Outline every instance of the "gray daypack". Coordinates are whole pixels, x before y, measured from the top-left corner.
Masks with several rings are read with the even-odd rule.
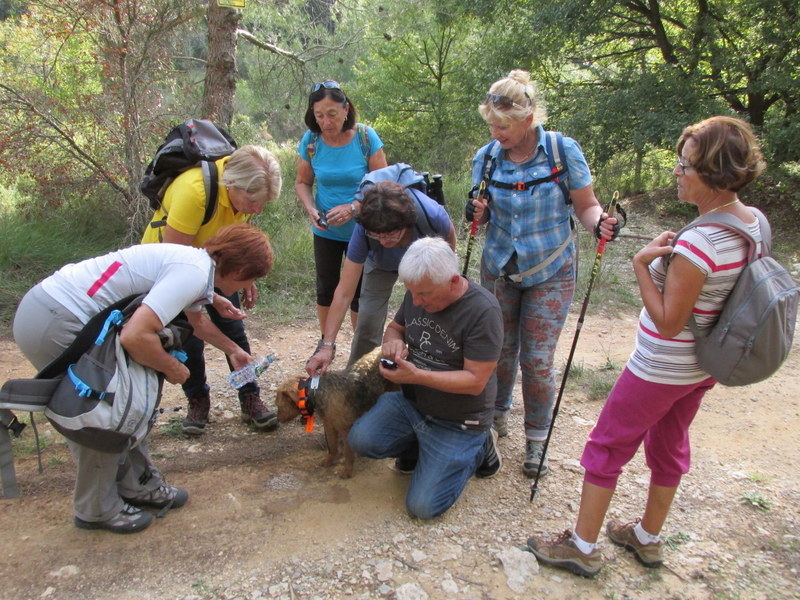
[[[748,262],[728,297],[718,320],[713,326],[700,330],[692,315],[689,324],[695,336],[698,365],[719,382],[728,386],[742,386],[762,381],[776,372],[787,358],[792,345],[800,290],[790,274],[771,255],[771,229],[765,216],[757,209],[749,207],[759,220],[762,240],[761,257],[757,253],[757,243],[747,230],[743,222],[734,216],[726,213],[708,214],[700,217],[679,231],[673,241],[673,246],[686,230],[703,225],[714,225],[734,231],[745,238],[749,244]]]
[[[130,360],[119,342],[119,329],[141,303],[143,296],[132,295],[113,304],[94,316],[83,328],[69,347],[33,378],[7,380],[0,388],[0,476],[4,498],[18,497],[10,434],[19,438],[25,426],[12,411],[29,411],[38,451],[39,439],[32,413],[44,410],[53,426],[67,438],[99,451],[116,453],[139,444],[151,427],[161,395],[163,375]],[[163,347],[181,360],[186,360],[181,346],[193,328],[180,316],[158,333]],[[38,470],[42,472],[41,455]]]

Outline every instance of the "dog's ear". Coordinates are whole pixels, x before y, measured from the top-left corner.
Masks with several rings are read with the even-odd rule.
[[[280,422],[287,422],[295,418],[301,414],[297,404],[298,399],[296,390],[286,389],[285,385],[276,392],[277,417]]]

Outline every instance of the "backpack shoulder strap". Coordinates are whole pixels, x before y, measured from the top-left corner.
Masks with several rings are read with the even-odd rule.
[[[496,167],[496,155],[494,151],[498,144],[497,140],[493,140],[488,146],[484,155],[484,161],[482,171],[482,178],[486,183],[487,188],[491,180],[491,178]]]
[[[312,160],[316,152],[317,145],[319,137],[319,134],[312,131],[311,136],[306,148],[307,153],[309,157],[309,162]]]
[[[365,124],[361,123],[357,123],[357,135],[360,146],[366,162],[369,164],[369,160],[371,152],[371,148],[369,139],[368,134],[368,128]]]
[[[67,349],[39,372],[35,377],[39,379],[49,379],[58,377],[65,372],[68,366],[73,363],[89,349],[103,328],[108,317],[114,310],[133,309],[132,303],[137,300],[140,302],[144,295],[140,294],[135,294],[126,297],[110,305],[95,315],[87,322]]]
[[[218,202],[219,183],[218,176],[218,167],[214,161],[201,161],[201,165],[206,196],[205,209],[204,215],[201,226],[206,224],[211,220],[215,213]]]
[[[571,204],[571,199],[569,189],[567,183],[569,179],[568,165],[567,165],[562,133],[553,131],[545,131],[545,144],[551,171],[555,181],[559,186],[564,196],[566,204]]]
[[[748,258],[748,262],[752,262],[757,256],[757,243],[742,221],[736,217],[727,213],[721,213],[707,214],[699,217],[684,227],[678,232],[673,240],[673,247],[684,232],[692,228],[705,225],[713,225],[731,230],[744,237],[747,242],[749,247]],[[769,256],[771,248],[771,230],[765,216],[759,211],[750,207],[754,214],[759,220],[762,238],[762,256]]]
[[[418,196],[418,191],[413,188],[408,187],[406,190],[412,197],[417,215],[416,226],[424,238],[435,234],[435,230],[428,214]]]

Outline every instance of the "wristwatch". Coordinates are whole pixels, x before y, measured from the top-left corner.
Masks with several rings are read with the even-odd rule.
[[[322,339],[318,342],[317,348],[317,352],[323,347],[330,347],[333,353],[335,353],[336,349],[336,343],[333,341],[326,341]]]
[[[354,201],[353,203],[352,201],[350,205],[351,209],[351,213],[354,218],[356,214],[356,209]]]

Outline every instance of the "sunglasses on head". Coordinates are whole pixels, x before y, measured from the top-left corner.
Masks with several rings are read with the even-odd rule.
[[[525,108],[514,101],[514,100],[507,96],[491,93],[486,93],[485,104],[492,104],[498,108],[503,109],[509,109],[513,107],[520,109],[524,109]],[[529,106],[531,102],[526,92],[525,92],[525,97],[528,101]]]
[[[323,82],[314,84],[312,89],[312,93],[317,92],[320,88],[331,89],[341,89],[339,83],[332,80],[328,80]]]

